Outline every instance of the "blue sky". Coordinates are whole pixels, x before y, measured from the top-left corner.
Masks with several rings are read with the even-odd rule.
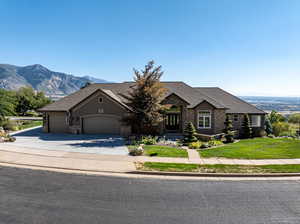
[[[164,73],[163,80],[174,81],[183,81],[193,86],[218,86],[239,95],[300,96],[300,0],[294,0],[144,0],[85,0],[50,0],[46,1],[38,0],[0,0],[0,63],[6,63],[18,65],[41,64],[53,70],[80,75],[90,75],[116,82],[132,79],[132,68],[142,68],[146,62],[152,59],[157,63],[163,66]]]

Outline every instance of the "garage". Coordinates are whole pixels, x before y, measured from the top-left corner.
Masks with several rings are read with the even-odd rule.
[[[68,127],[66,123],[66,114],[64,112],[58,113],[60,112],[54,112],[49,114],[49,132],[56,133],[64,133],[68,132]]]
[[[113,115],[107,115],[103,114],[101,115],[87,116],[82,119],[82,123],[83,133],[88,134],[120,134],[120,125],[121,127],[120,121],[120,117]]]

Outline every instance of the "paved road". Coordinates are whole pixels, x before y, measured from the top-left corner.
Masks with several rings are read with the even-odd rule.
[[[296,181],[203,181],[140,179],[132,179],[116,177],[92,176],[77,175],[4,167],[0,167],[0,223],[13,224],[26,223],[30,224],[61,223],[73,224],[94,223],[126,223],[130,224],[155,223],[170,223],[223,224],[282,223],[300,223],[300,183]]]

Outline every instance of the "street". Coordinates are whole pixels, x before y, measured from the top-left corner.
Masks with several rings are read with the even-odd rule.
[[[233,181],[177,180],[147,179],[79,175],[5,167],[0,167],[0,223],[10,224],[29,223],[27,224],[52,223],[82,224],[89,223],[126,223],[130,224],[139,223],[195,223],[224,224],[235,223],[239,224],[266,223],[300,223],[300,181]]]

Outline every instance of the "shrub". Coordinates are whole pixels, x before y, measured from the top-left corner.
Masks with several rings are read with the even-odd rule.
[[[144,150],[142,146],[134,146],[130,148],[129,151],[129,155],[134,156],[139,156],[143,154],[144,152]]]
[[[188,144],[188,147],[191,149],[200,149],[202,145],[202,142],[198,141],[197,142],[193,142]]]
[[[250,123],[250,119],[247,113],[246,115],[245,113],[244,118],[243,124],[242,126],[243,132],[242,137],[245,138],[251,138],[252,136],[252,129]]]
[[[18,130],[18,126],[17,122],[16,122],[12,120],[8,120],[3,124],[3,128],[6,130],[11,131],[16,131]]]
[[[223,145],[223,142],[218,140],[212,140],[208,142],[208,145],[211,147],[216,146]]]
[[[234,142],[234,136],[232,122],[227,114],[226,119],[224,123],[225,127],[224,131],[225,135],[226,143],[230,143]]]
[[[273,130],[272,123],[271,123],[269,118],[267,117],[266,116],[264,127],[265,125],[265,130],[267,135],[273,134]]]
[[[282,122],[277,122],[273,124],[273,132],[275,136],[280,136],[282,133],[286,132],[290,132],[290,125],[288,123]]]
[[[280,122],[285,122],[286,120],[286,118],[282,115],[277,112],[278,111],[273,110],[268,116],[269,121],[270,119],[271,124],[277,123]]]
[[[12,136],[9,136],[8,139],[9,142],[15,142],[16,140],[16,138]]]
[[[205,149],[205,148],[209,148],[210,147],[208,143],[203,143],[200,148]]]
[[[295,137],[297,136],[289,131],[284,131],[280,133],[279,136],[282,137],[286,136],[289,137]]]
[[[288,122],[296,124],[299,124],[300,122],[300,113],[296,113],[291,115],[290,116],[288,120]]]
[[[140,144],[151,145],[153,145],[157,143],[157,141],[158,137],[154,136],[155,137],[149,136],[142,136],[141,141],[140,139]]]
[[[197,140],[196,134],[196,130],[193,124],[191,123],[193,122],[188,122],[184,130],[184,137],[183,142],[185,143],[189,143],[196,142]]]

